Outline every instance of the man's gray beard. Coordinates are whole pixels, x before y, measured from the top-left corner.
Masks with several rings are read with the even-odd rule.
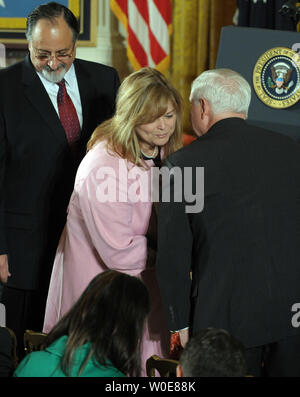
[[[56,83],[60,82],[64,77],[66,73],[66,65],[62,64],[60,64],[57,69],[60,69],[61,67],[61,71],[54,71],[47,65],[42,68],[41,72],[42,74],[49,82]]]

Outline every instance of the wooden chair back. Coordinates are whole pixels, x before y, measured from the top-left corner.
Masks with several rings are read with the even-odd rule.
[[[13,365],[13,369],[16,369],[17,366],[19,361],[17,354],[17,341],[16,336],[13,330],[7,327],[5,327],[6,329],[9,333],[11,337],[12,343],[12,351]]]
[[[156,377],[155,370],[158,371],[159,375],[162,377],[176,377],[176,368],[179,363],[179,361],[177,360],[160,358],[160,357],[156,355],[152,355],[151,357],[147,359],[146,364],[146,372],[148,377]]]
[[[30,330],[26,330],[24,334],[24,349],[26,353],[27,354],[32,353],[30,352],[42,350],[45,346],[47,334],[42,332],[38,332]]]

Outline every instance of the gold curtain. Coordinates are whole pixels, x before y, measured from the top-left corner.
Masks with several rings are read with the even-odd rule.
[[[213,69],[216,63],[221,27],[233,24],[232,20],[236,9],[237,0],[172,0],[173,6],[173,31],[172,40],[171,63],[169,73],[170,78],[175,86],[183,95],[185,104],[184,119],[184,131],[188,133],[191,129],[188,116],[189,110],[189,96],[191,83],[201,72],[207,69]]]

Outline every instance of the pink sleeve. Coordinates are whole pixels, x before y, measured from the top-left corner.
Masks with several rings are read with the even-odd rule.
[[[113,173],[113,175],[107,175],[104,181],[99,175],[99,170],[90,172],[80,189],[79,193],[79,202],[83,217],[93,246],[107,267],[122,271],[134,272],[135,274],[139,273],[144,269],[147,255],[147,242],[146,238],[143,234],[135,235],[133,224],[133,217],[134,203],[130,202],[119,202],[113,199],[117,198],[127,190],[127,181]],[[104,186],[112,192],[111,199],[104,202],[103,198]]]

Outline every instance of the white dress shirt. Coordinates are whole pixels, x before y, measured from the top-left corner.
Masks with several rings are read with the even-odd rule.
[[[81,129],[83,121],[82,112],[82,108],[79,90],[76,76],[74,64],[72,64],[70,68],[66,74],[65,74],[64,78],[66,82],[66,88],[69,95],[75,107],[78,117]],[[37,73],[41,80],[46,90],[57,113],[59,117],[59,114],[57,100],[57,96],[59,88],[58,83],[53,83],[49,81],[39,72]]]

